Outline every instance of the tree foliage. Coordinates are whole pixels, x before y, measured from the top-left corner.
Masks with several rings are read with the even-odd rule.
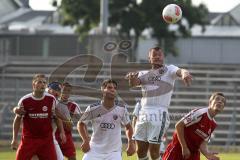
[[[186,37],[191,35],[190,29],[194,24],[198,24],[203,26],[207,24],[208,10],[205,5],[193,6],[191,0],[144,0],[140,3],[137,3],[137,0],[109,0],[109,26],[114,27],[119,26],[119,35],[129,39],[131,31],[134,31],[135,35],[135,41],[137,42],[142,33],[145,29],[149,29],[152,37],[157,39],[160,45],[164,45],[165,51],[166,53],[170,53],[176,55],[177,52],[174,47],[174,41],[178,36]],[[62,0],[60,7],[60,11],[63,16],[63,25],[69,25],[76,26],[78,32],[80,36],[86,36],[89,30],[93,28],[98,26],[100,18],[100,0]],[[164,22],[162,18],[161,13],[165,5],[174,3],[179,5],[182,9],[183,13],[183,17],[188,21],[189,27],[181,23],[177,23],[178,27],[178,30],[172,31],[168,29],[169,25]]]

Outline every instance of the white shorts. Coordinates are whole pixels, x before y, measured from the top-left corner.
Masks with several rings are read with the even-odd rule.
[[[82,159],[83,160],[122,160],[122,156],[121,151],[116,152],[106,153],[103,154],[97,153],[92,150],[88,151],[90,152],[85,153]]]
[[[55,148],[57,157],[57,160],[64,160],[64,157],[59,145],[55,137],[55,136],[54,134],[53,139]]]
[[[148,121],[150,120],[145,121],[137,120],[136,125],[134,129],[134,132],[133,139],[136,140],[147,142],[154,144],[160,144],[162,140],[163,135],[165,134],[170,124],[170,121],[169,116],[167,111],[163,111],[159,113],[156,114],[161,115],[156,118],[160,118],[158,122],[154,121]]]
[[[160,153],[162,153],[162,155],[165,151],[166,147],[164,143],[165,142],[161,142],[160,147]]]

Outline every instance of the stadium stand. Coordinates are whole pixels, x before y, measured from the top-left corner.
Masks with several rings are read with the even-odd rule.
[[[212,92],[219,91],[224,92],[227,98],[227,104],[223,113],[215,118],[219,125],[215,132],[214,137],[210,143],[214,145],[240,145],[240,122],[240,111],[239,107],[240,101],[240,66],[236,65],[229,65],[191,64],[189,65],[180,65],[181,67],[188,68],[192,73],[194,77],[194,80],[191,87],[185,87],[181,81],[176,81],[174,92],[169,110],[170,114],[171,124],[167,134],[169,139],[171,138],[175,123],[185,114],[193,108],[201,106],[205,106],[208,99]],[[0,139],[10,139],[12,134],[12,128],[13,114],[11,110],[17,103],[20,97],[31,91],[31,79],[34,74],[39,72],[44,73],[48,76],[58,67],[58,65],[63,63],[65,59],[53,57],[46,59],[31,58],[16,59],[5,65],[0,68],[1,73],[0,82],[1,87],[0,120],[1,129],[0,132]],[[75,94],[72,99],[77,102],[83,110],[90,104],[97,100],[97,96],[99,96],[99,86],[103,79],[113,77],[119,81],[122,81],[122,73],[129,71],[142,69],[143,64],[116,64],[112,66],[109,64],[104,64],[96,79],[94,79],[99,69],[97,65],[91,71],[89,76],[92,81],[84,81],[87,65],[77,68],[66,77],[66,80],[75,85],[80,85],[84,87],[91,87],[91,89],[83,88],[75,91]],[[120,89],[119,94],[121,99],[125,100],[128,105],[129,103],[129,111],[132,111],[136,100],[135,96],[138,95],[132,91]],[[74,137],[76,140],[80,140],[75,127],[74,129]]]

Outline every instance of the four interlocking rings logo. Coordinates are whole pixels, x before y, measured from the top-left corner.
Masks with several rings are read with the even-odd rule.
[[[111,123],[101,123],[100,126],[101,128],[108,129],[114,129],[115,128],[115,124]]]

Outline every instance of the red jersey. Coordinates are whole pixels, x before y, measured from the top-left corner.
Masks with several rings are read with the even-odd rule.
[[[23,117],[23,124],[22,135],[23,137],[36,138],[42,138],[52,136],[53,129],[52,128],[52,119],[54,115],[55,111],[56,102],[55,98],[51,95],[46,93],[45,92],[42,98],[37,98],[33,97],[32,93],[30,93],[21,98],[18,104],[19,107],[23,107],[26,112],[26,113]]]
[[[197,156],[197,158],[192,158],[195,159],[200,158],[199,149],[203,141],[207,141],[209,140],[212,133],[216,127],[217,125],[214,119],[210,117],[209,113],[208,112],[208,108],[200,108],[202,109],[197,109],[192,111],[182,118],[182,120],[185,124],[184,133],[185,140],[190,151],[193,155]],[[164,155],[164,156],[163,160],[169,160],[175,159],[170,157],[173,157],[179,153],[177,160],[181,160],[181,146],[177,136],[176,130],[173,135],[173,138],[171,142],[168,146]]]

